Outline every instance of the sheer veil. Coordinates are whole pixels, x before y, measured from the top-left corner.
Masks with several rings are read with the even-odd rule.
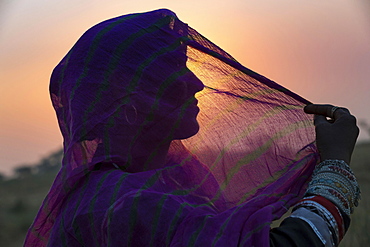
[[[64,157],[61,169],[27,235],[26,244],[46,245],[55,221],[70,193],[78,188],[80,182],[99,164],[103,166],[113,164],[121,169],[121,173],[149,174],[154,183],[161,180],[166,186],[166,194],[182,195],[184,202],[196,209],[208,206],[212,215],[221,215],[225,221],[213,232],[207,233],[214,244],[234,235],[233,229],[240,229],[239,243],[247,245],[267,246],[270,223],[281,216],[302,197],[318,157],[314,142],[315,137],[312,117],[302,111],[308,101],[270,80],[244,67],[227,53],[180,20],[169,10],[161,9],[150,12],[120,16],[100,23],[88,30],[54,69],[50,84],[50,93],[64,139]],[[134,142],[151,130],[156,136],[168,129],[172,130],[162,136],[165,140],[172,138],[165,164],[157,167],[149,167],[150,160],[156,157],[156,143],[152,143],[152,153],[145,156],[142,167],[133,167],[134,162],[139,156]],[[175,80],[201,82],[205,87],[197,93],[199,133],[192,135],[187,127],[194,123],[182,123],[194,105],[194,101],[178,103],[184,98],[183,93],[193,89],[185,85],[177,86]],[[173,95],[165,106],[158,103],[166,95]],[[187,227],[180,231],[185,237]],[[196,237],[201,242],[203,232]],[[174,105],[174,116],[169,105]]]

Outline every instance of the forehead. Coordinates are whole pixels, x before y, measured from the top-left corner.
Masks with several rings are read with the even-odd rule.
[[[186,51],[185,51],[178,49],[179,50],[172,51],[162,55],[160,59],[164,61],[163,62],[167,63],[170,65],[175,65],[180,66],[178,65],[186,66],[187,57],[186,55]]]

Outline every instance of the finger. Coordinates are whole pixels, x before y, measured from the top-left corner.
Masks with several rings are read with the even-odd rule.
[[[314,125],[317,126],[323,124],[327,124],[328,122],[325,116],[319,115],[314,115]]]
[[[319,104],[310,104],[312,105],[307,105],[304,109],[305,113],[312,114],[320,115],[328,117],[335,119],[337,119],[343,116],[343,115],[347,115],[350,114],[349,110],[345,108],[341,107],[335,107],[332,105],[327,104],[323,105]]]
[[[305,107],[304,108],[305,113],[312,114],[320,115],[328,117],[330,117],[331,111],[331,110],[333,107],[333,105],[327,105],[329,104],[324,105],[316,104],[310,104],[312,105],[308,105]]]
[[[341,107],[338,108],[334,111],[333,116],[334,119],[338,119],[345,115],[347,116],[350,115],[350,111],[348,109]]]

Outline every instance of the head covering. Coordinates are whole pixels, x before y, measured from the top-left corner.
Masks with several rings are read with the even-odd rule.
[[[164,180],[166,194],[181,196],[183,202],[195,208],[206,205],[211,211],[204,214],[217,218],[218,226],[209,231],[187,226],[176,230],[182,240],[193,235],[195,229],[199,230],[194,241],[195,246],[207,242],[219,247],[226,243],[237,243],[241,246],[268,246],[269,225],[272,221],[279,218],[302,196],[318,157],[313,143],[315,138],[312,117],[304,113],[302,108],[309,102],[270,80],[244,67],[228,54],[177,18],[173,12],[162,9],[144,13],[125,15],[102,22],[91,28],[82,36],[54,70],[51,78],[50,93],[64,140],[64,157],[61,168],[26,238],[26,246],[46,246],[55,222],[70,195],[97,165],[109,167],[113,164],[121,169],[121,174],[134,174],[145,177],[152,171],[157,171],[147,180]],[[170,144],[165,162],[158,164],[161,147]],[[181,242],[175,235],[173,241]]]

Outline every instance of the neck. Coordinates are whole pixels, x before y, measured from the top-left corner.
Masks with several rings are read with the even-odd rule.
[[[132,172],[137,172],[162,168],[165,166],[166,158],[169,148],[170,142],[162,144],[158,144],[158,142],[145,140],[147,141],[136,142],[134,146],[131,153],[131,160],[128,165],[127,171]]]
[[[114,135],[110,136],[109,141],[110,145],[109,152],[109,156],[112,157],[112,161],[122,168],[128,172],[139,172],[156,169],[163,168],[166,162],[166,157],[170,146],[171,140],[163,141],[164,138],[159,138],[146,134],[142,133],[139,137],[135,138],[131,135]],[[104,144],[100,147],[100,151],[104,151]]]

